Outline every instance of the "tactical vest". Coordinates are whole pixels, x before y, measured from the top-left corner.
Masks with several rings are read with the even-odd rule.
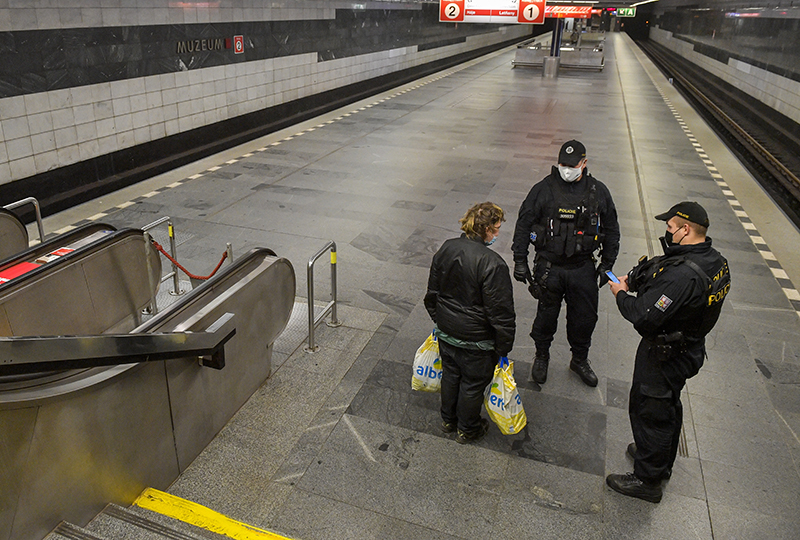
[[[553,196],[553,203],[546,218],[546,223],[540,226],[542,230],[543,242],[535,244],[538,250],[540,245],[544,250],[557,256],[569,258],[581,254],[590,255],[599,248],[602,241],[598,199],[597,194],[597,181],[587,173],[586,181],[588,186],[581,200],[576,204],[569,202],[570,198],[565,183],[558,178],[550,177],[547,181]],[[534,242],[534,234],[531,234],[532,242]]]
[[[722,264],[718,271],[712,276],[708,276],[697,264],[685,256],[660,256],[650,260],[645,256],[639,259],[639,263],[628,273],[628,286],[630,291],[641,293],[647,290],[656,278],[668,267],[685,264],[701,277],[706,285],[706,292],[702,320],[699,327],[692,329],[690,333],[691,337],[701,338],[708,334],[719,319],[724,299],[730,291],[731,279],[727,260],[720,255]]]

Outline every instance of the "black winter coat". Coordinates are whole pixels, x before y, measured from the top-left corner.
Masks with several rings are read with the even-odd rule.
[[[512,286],[508,266],[499,254],[486,246],[480,238],[472,239],[463,234],[458,238],[447,240],[433,257],[428,284],[428,289],[424,301],[426,309],[439,329],[453,337],[467,341],[495,340],[495,350],[499,356],[507,356],[512,349],[515,335],[515,317]]]

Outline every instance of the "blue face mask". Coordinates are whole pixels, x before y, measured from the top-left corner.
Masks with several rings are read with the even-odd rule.
[[[497,237],[496,236],[492,238],[492,240],[483,243],[487,246],[489,246],[496,242]]]

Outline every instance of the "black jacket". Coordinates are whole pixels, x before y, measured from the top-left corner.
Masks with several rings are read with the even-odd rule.
[[[495,340],[495,352],[506,357],[512,349],[515,335],[515,317],[512,286],[508,266],[499,254],[484,245],[481,238],[472,239],[462,233],[461,237],[447,240],[433,257],[430,272],[427,291],[424,301],[426,309],[439,329],[456,338],[468,341]]]
[[[704,336],[698,335],[706,310],[708,285],[704,278],[686,264],[659,264],[657,275],[641,287],[636,296],[622,291],[616,296],[616,302],[622,316],[633,324],[638,333],[647,339],[653,339],[658,335],[680,331],[690,339],[701,341]],[[670,259],[685,257],[695,263],[710,277],[716,275],[720,270],[724,262],[721,256],[712,246],[711,238],[707,238],[704,243],[689,245],[673,245],[668,247],[661,261],[667,263]]]
[[[590,253],[575,254],[571,257],[559,256],[549,252],[547,244],[544,244],[548,222],[559,205],[574,206],[587,199],[589,187],[592,181],[596,187],[596,195],[597,209],[600,217],[599,230],[601,240],[602,262],[607,269],[611,269],[617,257],[619,250],[620,233],[616,209],[608,188],[601,182],[591,176],[585,167],[583,171],[583,178],[576,182],[568,183],[562,180],[556,166],[551,168],[551,174],[533,186],[520,208],[514,234],[512,249],[515,261],[527,261],[532,231],[537,230],[538,240],[535,249],[554,264],[571,264],[592,258]],[[550,186],[557,182],[560,193],[554,193]]]

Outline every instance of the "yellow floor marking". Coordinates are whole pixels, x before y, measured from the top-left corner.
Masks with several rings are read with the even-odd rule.
[[[292,540],[283,536],[239,522],[196,503],[150,488],[146,488],[133,504],[135,505],[207,530],[219,534],[238,540]]]

